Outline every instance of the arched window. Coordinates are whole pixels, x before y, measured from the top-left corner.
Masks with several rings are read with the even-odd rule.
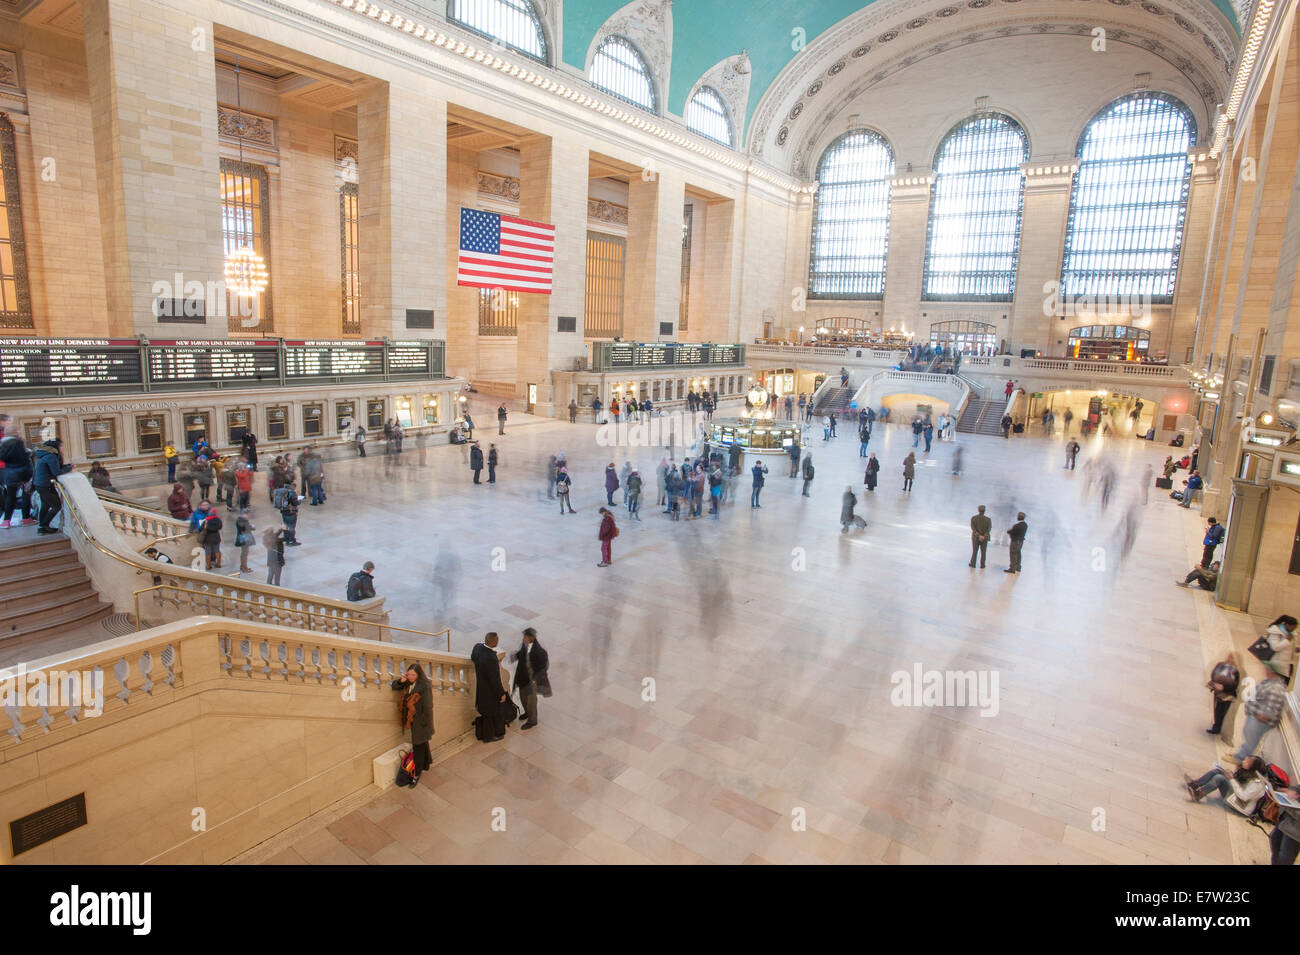
[[[1188,152],[1195,144],[1197,126],[1189,109],[1175,98],[1161,93],[1141,92],[1122,97],[1098,113],[1082,133],[1078,148],[1079,168],[1074,177],[1062,270],[1062,299],[1067,302],[1135,296],[1158,304],[1172,301],[1183,234],[1191,168]]]
[[[0,329],[34,329],[34,315],[31,299],[18,175],[18,167],[14,127],[6,114],[0,112]]]
[[[687,127],[694,132],[729,147],[733,146],[732,128],[728,110],[721,96],[712,87],[702,86],[696,90],[687,106],[685,120]]]
[[[547,47],[545,35],[532,0],[448,0],[448,19],[513,49],[547,63]]]
[[[602,41],[593,57],[589,78],[593,85],[623,100],[653,113],[657,112],[656,97],[651,72],[644,59],[632,43],[623,36],[611,35]]]
[[[1014,291],[1023,200],[1023,177],[1020,167],[1028,158],[1029,148],[1026,134],[1016,121],[1005,115],[991,112],[979,114],[955,126],[940,144],[934,165],[935,181],[932,188],[922,298],[931,300],[1012,301]]]
[[[887,140],[872,130],[855,130],[842,135],[827,148],[819,162],[811,238],[809,296],[813,298],[856,299],[879,299],[883,296],[889,221],[890,202],[888,177],[894,172],[894,158]]]

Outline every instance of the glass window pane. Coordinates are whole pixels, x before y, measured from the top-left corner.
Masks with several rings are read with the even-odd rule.
[[[809,291],[810,298],[878,299],[883,296],[889,222],[890,201],[888,177],[894,173],[893,152],[885,139],[873,130],[855,130],[840,137],[828,147],[819,164],[811,243]]]
[[[449,0],[448,11],[449,19],[515,50],[544,62],[548,61],[545,35],[536,11],[530,0]]]
[[[649,67],[630,41],[620,35],[611,35],[603,41],[593,57],[589,79],[593,85],[623,100],[653,113],[657,112],[654,88]]]
[[[1028,159],[1029,148],[1026,134],[1012,118],[998,113],[982,113],[956,126],[941,143],[935,160],[923,284],[923,299],[937,300],[1012,301],[1014,290],[1023,197],[1023,176],[1019,167]]]
[[[710,87],[704,86],[697,90],[688,104],[685,115],[685,121],[688,128],[699,134],[729,147],[733,145],[731,125],[728,110],[720,95]]]
[[[1192,163],[1187,156],[1196,139],[1195,121],[1186,106],[1167,94],[1140,92],[1120,98],[1101,111],[1085,129],[1078,148],[1079,168],[1074,178],[1063,261],[1061,291],[1062,302],[1071,306],[1085,296],[1128,309],[1135,304],[1166,304],[1172,300],[1182,239]]]

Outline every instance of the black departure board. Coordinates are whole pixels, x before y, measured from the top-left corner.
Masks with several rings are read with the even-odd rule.
[[[384,343],[380,341],[334,342],[293,341],[285,343],[285,378],[378,376],[383,374]]]
[[[275,340],[238,342],[195,340],[191,341],[151,341],[148,351],[149,375],[152,382],[162,384],[193,382],[279,380],[278,344]]]
[[[613,368],[649,368],[657,366],[689,366],[744,365],[744,346],[686,343],[616,343],[599,345],[604,367]]]
[[[428,375],[432,373],[429,342],[425,341],[399,341],[390,343],[388,350],[388,369],[391,374],[417,374]]]
[[[25,387],[81,385],[139,385],[143,382],[139,343],[133,339],[5,339],[0,342],[0,387]]]

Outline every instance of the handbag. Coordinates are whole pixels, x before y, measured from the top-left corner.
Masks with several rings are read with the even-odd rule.
[[[413,783],[414,761],[413,753],[408,750],[404,750],[399,755],[398,766],[399,766],[396,777],[396,785],[403,787],[409,786]]]
[[[1267,635],[1262,635],[1248,647],[1248,651],[1254,656],[1262,662],[1266,662],[1274,656],[1275,652],[1268,642]]]
[[[501,714],[503,721],[507,725],[517,719],[518,715],[518,709],[509,696],[507,696],[506,700],[501,703]]]

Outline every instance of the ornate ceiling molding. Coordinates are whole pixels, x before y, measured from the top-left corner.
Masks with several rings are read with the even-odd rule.
[[[782,127],[790,132],[783,143],[779,130],[776,138],[779,145],[785,145],[791,169],[799,176],[807,177],[807,171],[813,164],[813,156],[831,125],[847,106],[876,85],[930,57],[977,42],[1021,36],[1076,36],[1087,43],[1094,25],[1085,23],[1045,23],[1034,19],[1016,23],[1008,22],[994,29],[932,36],[929,47],[899,49],[891,60],[879,63],[874,71],[858,75],[853,81],[839,86],[830,97],[824,96],[817,113],[808,113],[800,127],[798,148],[793,148],[795,122],[790,117]],[[1134,46],[1161,58],[1185,77],[1201,98],[1202,109],[1197,123],[1200,141],[1212,136],[1211,126],[1227,75],[1215,82],[1193,61],[1187,51],[1122,28],[1114,28],[1107,31],[1107,42]],[[779,153],[773,153],[768,161],[776,161]],[[801,99],[790,112],[798,110]]]
[[[743,51],[737,55],[728,57],[720,61],[703,74],[692,88],[685,102],[689,103],[696,89],[705,86],[712,87],[721,95],[730,112],[734,131],[738,141],[745,126],[745,117],[752,75],[748,55]]]
[[[950,0],[921,14],[910,0],[878,0],[817,38],[786,68],[761,99],[749,137],[749,153],[781,167],[791,164],[790,142],[807,138],[795,133],[800,115],[810,116],[815,98],[829,86],[843,86],[845,77],[854,77],[859,86],[868,63],[875,67],[870,78],[881,73],[881,53],[890,53],[891,73],[957,44],[1020,34],[1071,32],[1089,35],[1097,25],[1106,28],[1108,41],[1136,44],[1167,61],[1186,76],[1207,102],[1206,114],[1212,116],[1230,78],[1239,40],[1222,14],[1198,0],[1034,0],[1021,6],[1021,0]]]
[[[602,42],[611,35],[620,35],[631,41],[641,52],[651,70],[660,114],[665,112],[668,99],[673,33],[671,0],[634,0],[610,16],[596,33],[589,46],[585,61],[585,72],[589,75],[593,57]]]

